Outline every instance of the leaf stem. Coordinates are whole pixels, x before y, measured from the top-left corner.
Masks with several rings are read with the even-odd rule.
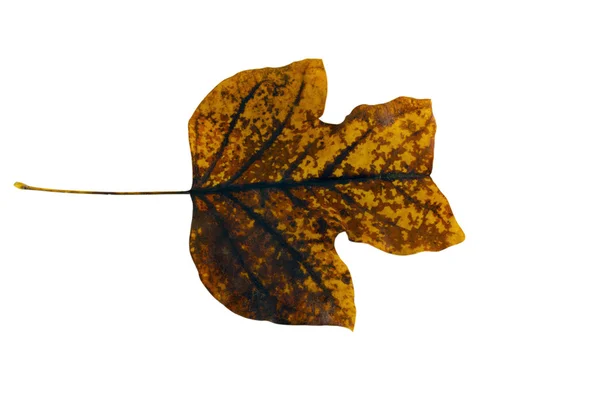
[[[54,189],[42,188],[38,187],[30,186],[21,182],[15,182],[14,185],[18,189],[61,193],[84,194],[111,195],[166,195],[185,194],[189,194],[191,191],[160,191],[138,192],[121,192],[99,191],[88,191],[74,190]]]

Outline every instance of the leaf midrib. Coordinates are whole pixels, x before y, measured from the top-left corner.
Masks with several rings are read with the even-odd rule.
[[[431,176],[427,173],[403,172],[389,172],[379,174],[333,177],[321,177],[305,179],[300,181],[290,180],[286,180],[271,182],[266,181],[242,184],[220,185],[208,187],[194,188],[190,190],[191,194],[222,193],[266,189],[289,189],[297,187],[308,187],[321,186],[325,187],[356,182],[361,182],[375,180],[393,181],[398,180],[412,180],[421,179]]]

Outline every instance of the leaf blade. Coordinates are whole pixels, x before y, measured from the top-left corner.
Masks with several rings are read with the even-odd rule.
[[[190,141],[194,170],[192,193],[194,211],[190,241],[190,250],[203,282],[215,297],[231,310],[245,317],[287,324],[328,324],[353,328],[355,319],[354,294],[350,273],[337,254],[333,243],[336,235],[345,230],[352,241],[364,242],[391,253],[405,255],[423,251],[438,251],[462,241],[464,236],[446,199],[431,179],[435,125],[430,101],[401,97],[384,104],[357,106],[339,126],[323,123],[318,119],[323,112],[326,94],[326,77],[321,60],[305,60],[280,68],[268,68],[241,72],[217,86],[202,102],[190,120]],[[198,236],[203,227],[213,236]]]

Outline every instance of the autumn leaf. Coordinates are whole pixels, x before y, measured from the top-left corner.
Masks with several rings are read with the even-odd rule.
[[[404,255],[425,251],[438,251],[464,240],[464,235],[457,223],[446,199],[431,179],[435,125],[430,101],[401,97],[385,104],[357,106],[339,126],[319,121],[324,109],[327,89],[325,72],[321,60],[305,60],[283,67],[244,71],[222,82],[201,102],[189,122],[189,135],[193,167],[193,185],[189,191],[149,192],[105,192],[37,188],[16,181],[15,186],[19,189],[69,193],[133,195],[190,194],[193,204],[190,251],[203,283],[214,297],[235,313],[248,318],[286,324],[337,325],[353,329],[355,320],[354,292],[350,273],[335,251],[334,240],[339,233],[346,231],[351,241],[367,243],[387,252]]]
[[[194,208],[189,248],[203,283],[214,297],[235,313],[249,318],[285,324],[338,325],[353,329],[355,318],[354,294],[350,272],[334,250],[334,238],[345,230],[351,241],[368,243],[387,252],[404,255],[425,251],[439,251],[465,239],[446,199],[431,179],[435,125],[430,101],[401,97],[385,104],[357,106],[339,126],[321,122],[327,92],[325,72],[321,60],[305,60],[283,67],[244,71],[222,82],[199,104],[188,125],[193,164],[193,184],[191,192]]]

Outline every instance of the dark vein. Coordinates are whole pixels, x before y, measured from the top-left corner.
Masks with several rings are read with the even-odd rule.
[[[306,145],[302,151],[298,156],[290,165],[286,171],[282,174],[282,179],[288,179],[291,175],[298,167],[303,160],[309,155],[309,151],[316,145],[320,142],[322,142],[322,137],[319,137]]]
[[[316,187],[330,187],[357,182],[377,180],[387,181],[402,180],[410,180],[426,178],[430,175],[426,173],[406,172],[391,172],[383,174],[359,175],[323,178],[310,178],[299,181],[289,180],[285,180],[273,182],[259,182],[236,185],[220,185],[203,188],[193,189],[189,192],[197,194],[212,193],[238,192],[261,189],[267,189],[271,188],[280,189],[315,186]]]
[[[298,207],[306,209],[307,207],[305,202],[301,199],[292,194],[289,189],[285,188],[287,189],[282,189],[282,191],[287,198],[292,202],[292,204]]]
[[[258,191],[259,195],[259,199],[260,205],[263,209],[266,206],[266,202],[269,200],[269,196],[266,189],[262,189]]]
[[[325,286],[319,273],[317,273],[311,264],[306,261],[306,256],[290,245],[281,233],[270,225],[267,220],[257,213],[250,207],[245,204],[229,193],[223,193],[224,196],[241,208],[254,220],[256,224],[262,227],[266,232],[270,234],[277,243],[289,253],[293,260],[297,262],[300,266],[304,268],[307,273],[320,288],[328,295],[332,294],[330,290]]]
[[[250,91],[241,101],[236,112],[234,114],[230,122],[228,130],[225,133],[222,141],[220,146],[218,150],[213,157],[211,163],[199,181],[198,186],[200,186],[209,178],[217,163],[220,159],[229,141],[229,137],[233,131],[237,124],[239,119],[243,113],[247,104],[255,95],[258,89],[266,80],[263,80],[254,85]]]
[[[293,173],[300,165],[305,158],[309,155],[314,146],[324,142],[324,136],[319,136],[305,146],[302,151],[294,161],[290,165],[287,170],[286,169],[282,176],[282,179],[288,179]],[[328,134],[335,134],[340,129],[343,124],[332,125],[328,124],[322,123],[322,125],[326,125],[332,127],[332,129]]]
[[[241,253],[241,249],[236,243],[235,239],[231,235],[226,225],[225,220],[221,217],[213,203],[206,198],[201,196],[198,196],[207,206],[209,210],[223,232],[223,235],[230,246],[236,258],[248,276],[250,280],[259,291],[269,298],[277,299],[270,295],[268,290],[250,269],[243,259]]]
[[[261,146],[259,150],[252,155],[246,162],[229,180],[224,183],[224,185],[229,185],[243,175],[252,164],[261,157],[266,150],[270,148],[286,127],[300,101],[303,90],[304,90],[305,84],[304,79],[300,86],[295,99],[288,112],[285,118],[277,127],[273,132],[268,140]]]
[[[324,177],[329,177],[334,171],[337,166],[341,164],[356,147],[370,135],[373,133],[373,129],[369,129],[364,132],[361,136],[344,149],[336,156],[332,162],[328,164],[326,168],[323,171],[321,175]]]

